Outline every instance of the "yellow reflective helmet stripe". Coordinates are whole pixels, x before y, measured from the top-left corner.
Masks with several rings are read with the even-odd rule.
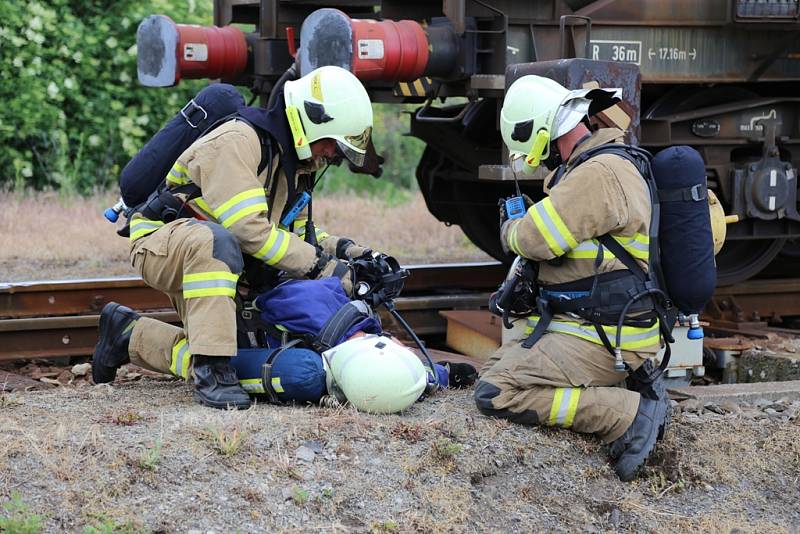
[[[290,233],[275,226],[273,226],[267,239],[262,247],[254,253],[255,257],[263,261],[269,265],[274,265],[281,261],[286,253],[290,242]]]
[[[186,379],[188,378],[188,372],[191,359],[191,354],[185,337],[173,346],[171,359],[170,372],[174,375]]]
[[[253,378],[249,379],[239,379],[239,382],[242,388],[249,393],[256,394],[261,394],[265,393],[265,391],[261,378]]]
[[[144,218],[137,214],[133,218],[130,223],[130,241],[132,242],[142,237],[150,234],[154,232],[164,225],[164,222],[151,220]]]
[[[660,334],[658,324],[648,328],[629,327],[625,325],[622,329],[621,346],[622,350],[634,350],[656,345],[660,340]],[[552,320],[546,331],[571,335],[602,346],[603,342],[593,325],[569,321]],[[525,332],[527,336],[532,332],[539,320],[539,316],[529,316]],[[603,325],[602,327],[609,339],[613,344],[616,338],[616,326]]]
[[[582,392],[581,388],[560,388],[556,388],[547,424],[550,426],[559,426],[563,428],[570,428],[574,421],[580,397]]]
[[[216,296],[234,297],[236,294],[236,286],[239,275],[223,271],[215,271],[211,272],[206,272],[189,274],[183,275],[183,296],[185,299]]]
[[[172,167],[166,177],[166,181],[171,184],[178,185],[185,185],[190,183],[191,181],[188,174],[188,168],[177,162],[172,166]]]
[[[552,200],[548,197],[533,205],[528,211],[537,228],[547,243],[549,248],[556,256],[560,256],[578,245],[578,244],[556,210],[552,203]]]
[[[224,228],[228,228],[240,220],[247,215],[262,211],[266,212],[268,208],[263,188],[257,188],[244,191],[234,196],[213,211],[215,217]]]

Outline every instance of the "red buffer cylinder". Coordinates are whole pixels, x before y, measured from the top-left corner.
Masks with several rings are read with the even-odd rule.
[[[385,20],[352,19],[340,10],[325,8],[313,12],[304,21],[301,29],[299,57],[301,75],[321,66],[334,65],[350,70],[360,79],[365,81],[376,80],[400,82],[411,82],[423,76],[448,76],[456,66],[459,47],[457,37],[449,26],[423,27],[420,23],[410,20],[393,21]]]
[[[175,85],[183,78],[191,79],[206,78],[232,80],[244,73],[248,60],[248,50],[244,32],[233,26],[219,27],[176,24],[168,17],[161,15],[151,15],[143,20],[137,30],[137,63],[138,79],[143,86],[162,87]]]

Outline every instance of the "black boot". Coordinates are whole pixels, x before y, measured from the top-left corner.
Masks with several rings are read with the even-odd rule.
[[[202,404],[215,408],[224,409],[231,407],[239,409],[246,409],[250,407],[250,397],[241,386],[235,371],[231,365],[229,357],[193,355],[193,369],[195,380],[195,399]]]
[[[116,370],[122,365],[130,361],[128,351],[132,331],[136,321],[140,316],[129,308],[114,302],[110,302],[101,310],[98,341],[93,354],[92,365],[92,377],[96,384],[112,382],[116,375]]]
[[[669,397],[664,383],[663,374],[660,374],[654,381],[652,378],[658,371],[652,359],[648,359],[628,377],[627,382],[628,389],[639,393],[642,397],[657,401],[665,404],[666,408],[666,416],[664,422],[659,428],[657,440],[662,440],[666,430],[671,420],[672,409]]]
[[[638,409],[634,420],[625,433],[611,444],[610,451],[611,458],[616,461],[614,468],[620,479],[624,481],[629,481],[634,479],[638,472],[645,464],[655,446],[659,428],[665,422],[666,414],[665,403],[641,397]]]

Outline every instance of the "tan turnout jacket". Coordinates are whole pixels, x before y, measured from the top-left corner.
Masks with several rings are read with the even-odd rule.
[[[271,218],[269,218],[265,184],[269,185],[267,174],[269,166],[259,175],[255,175],[262,158],[259,136],[249,124],[234,118],[196,141],[180,155],[167,176],[167,187],[174,188],[192,182],[201,188],[203,196],[188,203],[199,216],[220,224],[234,235],[240,244],[242,251],[286,272],[292,277],[301,277],[310,271],[316,262],[316,249],[304,241],[306,210],[298,216],[292,228],[283,228],[277,223],[287,202],[288,186],[286,176],[277,163],[277,153],[274,160],[272,180],[279,180]],[[143,218],[140,214],[135,214],[131,222],[131,242],[155,231],[161,224]],[[334,255],[338,238],[317,229],[317,238],[324,251]],[[310,168],[298,167],[295,179],[299,185],[309,178]]]
[[[646,183],[633,164],[615,155],[603,154],[593,157],[564,175],[557,185],[550,187],[553,173],[545,179],[547,197],[530,207],[526,215],[504,226],[502,238],[510,250],[519,255],[539,262],[539,282],[544,285],[564,283],[593,276],[595,272],[595,261],[600,245],[596,238],[609,232],[646,270],[649,253],[649,229],[651,214],[650,196]],[[634,350],[656,350],[658,346],[658,329],[637,329],[625,327],[631,343],[623,343],[623,348]],[[613,128],[597,130],[589,139],[578,146],[568,160],[572,161],[585,151],[609,142],[622,143],[623,131]],[[571,318],[561,328],[556,321],[550,330],[573,334],[594,342],[598,342],[594,329]],[[603,273],[624,269],[624,265],[607,249],[603,249],[603,260],[598,270]],[[559,257],[558,262],[547,262]]]

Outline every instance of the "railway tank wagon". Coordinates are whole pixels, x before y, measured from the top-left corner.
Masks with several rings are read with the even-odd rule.
[[[729,225],[725,247],[717,258],[720,284],[727,285],[750,278],[776,260],[800,260],[800,216],[797,205],[797,180],[800,96],[800,0],[788,0],[446,0],[442,2],[418,0],[356,0],[329,2],[294,0],[214,0],[214,27],[183,26],[159,15],[145,19],[138,32],[139,81],[148,86],[172,86],[184,78],[220,79],[251,88],[264,102],[285,71],[296,62],[301,73],[327,63],[349,68],[365,83],[374,102],[420,104],[410,119],[410,133],[427,144],[415,172],[430,211],[442,222],[460,225],[473,242],[496,258],[504,260],[497,230],[497,199],[513,192],[513,177],[499,134],[497,117],[505,89],[514,76],[530,72],[547,73],[575,87],[590,82],[623,87],[630,140],[652,150],[675,144],[688,144],[700,151],[706,161],[708,180],[729,215],[739,221]],[[524,180],[523,189],[534,197],[541,197],[542,175]],[[613,123],[626,122],[626,116],[603,117]]]

